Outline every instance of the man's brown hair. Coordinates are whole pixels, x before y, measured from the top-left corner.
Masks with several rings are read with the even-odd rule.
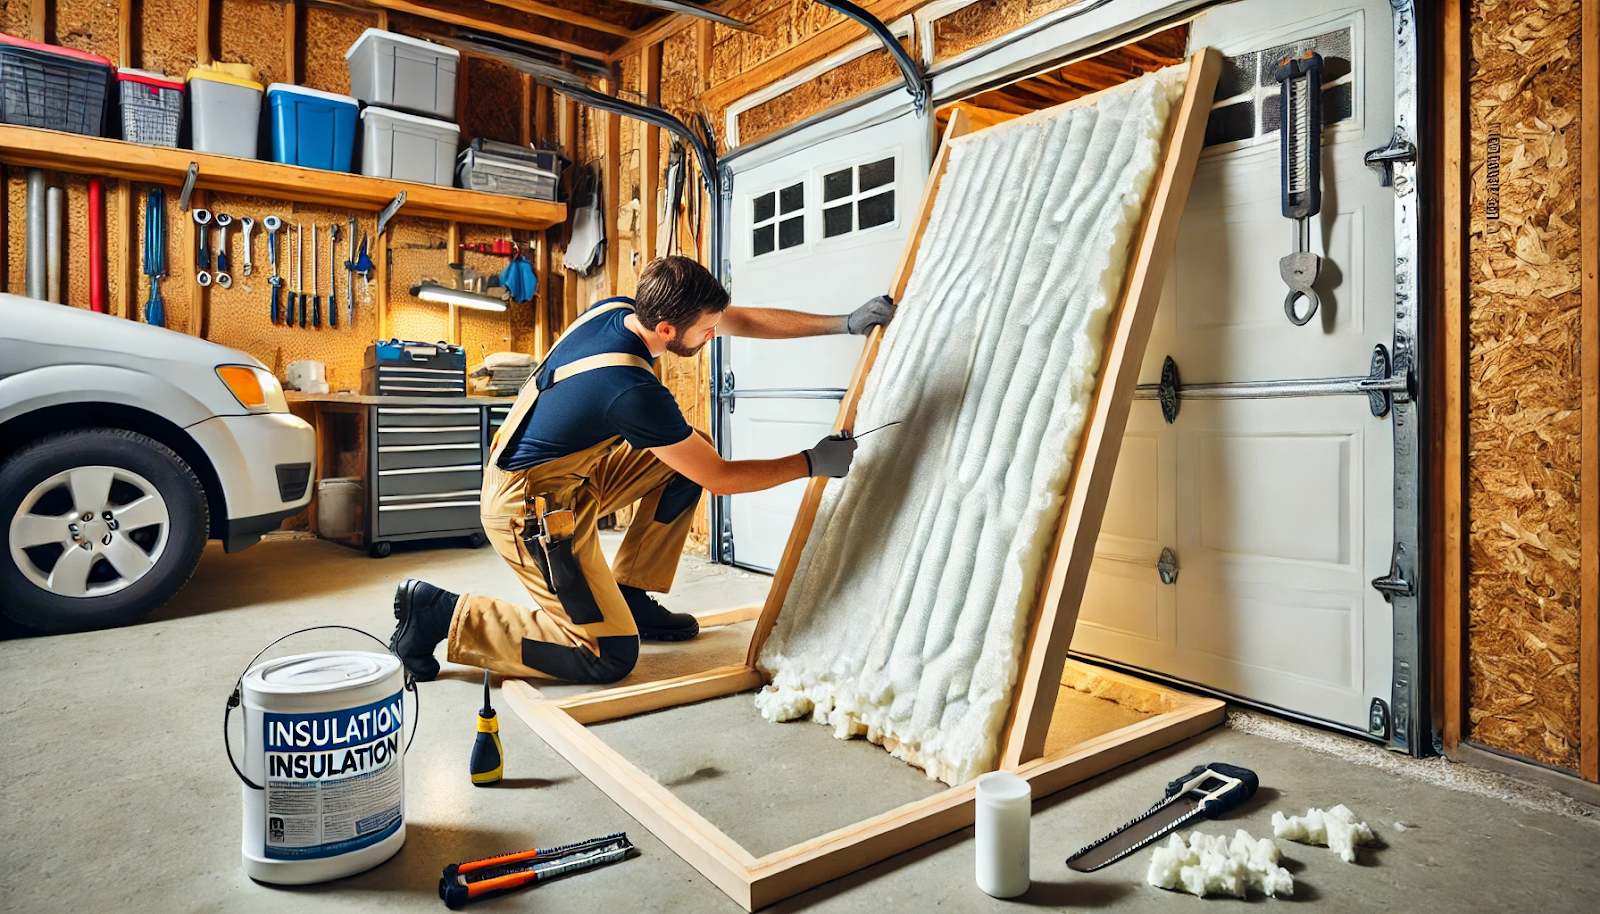
[[[669,256],[654,260],[647,265],[638,279],[635,296],[635,308],[638,318],[646,328],[653,330],[664,320],[681,333],[707,313],[724,311],[731,302],[728,293],[709,271],[695,260],[684,256]]]

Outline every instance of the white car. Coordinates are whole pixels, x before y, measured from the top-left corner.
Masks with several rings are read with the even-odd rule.
[[[25,626],[49,632],[79,631],[134,622],[165,602],[190,578],[208,538],[221,539],[229,553],[248,546],[308,504],[315,446],[313,429],[289,413],[280,383],[262,363],[243,352],[176,332],[88,311],[0,293],[0,523],[6,542],[0,557],[0,613]]]

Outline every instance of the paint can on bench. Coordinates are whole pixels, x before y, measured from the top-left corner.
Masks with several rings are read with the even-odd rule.
[[[244,705],[242,768],[234,760],[225,717],[224,729],[230,762],[243,783],[242,862],[247,875],[263,883],[302,884],[331,880],[372,868],[393,856],[405,841],[404,802],[404,691],[416,691],[398,658],[387,652],[325,650],[251,663],[228,700],[228,710]]]

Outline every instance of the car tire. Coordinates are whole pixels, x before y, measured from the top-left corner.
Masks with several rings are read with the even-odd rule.
[[[194,470],[175,452],[150,437],[121,429],[91,428],[53,434],[21,448],[0,464],[0,612],[18,624],[48,633],[76,632],[130,624],[162,605],[187,582],[199,561],[209,532],[209,509],[204,490]]]

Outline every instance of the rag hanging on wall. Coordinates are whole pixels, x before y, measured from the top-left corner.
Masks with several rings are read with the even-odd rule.
[[[683,196],[686,172],[686,149],[680,141],[674,141],[670,149],[666,177],[662,191],[664,204],[660,207],[655,256],[660,257],[670,256],[680,252],[678,225],[683,206]]]
[[[584,166],[578,177],[573,196],[575,210],[571,240],[563,259],[564,266],[585,276],[589,275],[604,263],[606,233],[601,200],[601,179],[599,163]]]

